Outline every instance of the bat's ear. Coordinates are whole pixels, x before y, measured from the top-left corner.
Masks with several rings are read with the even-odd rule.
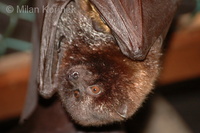
[[[49,0],[47,6],[45,10],[46,11],[45,13],[43,25],[41,40],[40,56],[39,73],[38,75],[39,89],[40,94],[45,98],[50,98],[56,91],[56,86],[57,88],[56,81],[56,76],[58,71],[59,65],[59,61],[58,50],[56,46],[56,39],[57,25],[62,12],[70,0]]]

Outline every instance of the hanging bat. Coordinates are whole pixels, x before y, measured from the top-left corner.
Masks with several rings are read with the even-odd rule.
[[[49,0],[45,13],[41,39],[39,74],[38,80],[39,84],[39,93],[46,98],[50,98],[53,94],[58,93],[63,106],[70,116],[78,123],[85,126],[92,125],[101,125],[124,120],[133,115],[136,110],[140,107],[146,96],[150,92],[159,73],[160,67],[160,60],[162,44],[178,5],[179,0],[92,0]]]

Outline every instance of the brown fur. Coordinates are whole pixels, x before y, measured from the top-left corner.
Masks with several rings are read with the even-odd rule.
[[[162,42],[158,39],[149,51],[149,53],[144,61],[134,61],[122,54],[113,36],[109,33],[103,33],[95,30],[92,26],[92,20],[89,16],[83,19],[82,11],[77,12],[76,6],[71,2],[67,8],[69,10],[67,14],[63,14],[59,23],[60,30],[61,29],[71,28],[63,32],[67,34],[68,38],[63,39],[61,43],[62,50],[61,51],[62,55],[63,55],[58,76],[59,76],[59,83],[58,91],[65,109],[77,123],[87,126],[88,125],[100,125],[110,123],[117,121],[121,121],[128,118],[133,115],[136,110],[140,107],[146,96],[151,90],[159,72],[159,59],[161,55],[160,51]],[[99,87],[101,90],[100,94],[94,95],[88,92],[88,88],[95,85]],[[79,77],[71,77],[72,72],[77,72]],[[58,37],[62,32],[58,32]],[[74,33],[69,34],[72,30]],[[75,26],[67,26],[72,24]]]

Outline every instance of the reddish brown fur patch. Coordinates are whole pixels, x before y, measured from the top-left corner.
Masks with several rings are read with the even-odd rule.
[[[83,122],[81,116],[77,119],[73,113],[75,112],[71,112],[67,109],[71,108],[72,104],[68,104],[69,100],[71,94],[67,91],[60,91],[61,98],[63,102],[66,109],[71,113],[73,118],[79,123],[85,125],[95,125],[104,124],[109,122],[124,120],[116,114],[116,110],[125,104],[128,108],[127,117],[129,117],[136,111],[152,88],[155,80],[158,75],[159,69],[160,48],[159,44],[155,44],[150,51],[148,55],[146,60],[142,61],[134,61],[124,56],[115,44],[112,43],[113,47],[105,47],[101,50],[94,51],[83,44],[78,47],[74,46],[73,48],[69,50],[66,56],[63,61],[61,75],[62,88],[66,90],[71,89],[66,77],[67,77],[66,73],[71,67],[79,65],[85,66],[87,70],[91,71],[94,75],[90,82],[86,82],[88,86],[95,85],[97,84],[103,88],[103,93],[98,97],[93,97],[89,107],[86,103],[84,108],[77,108],[78,104],[84,103],[84,98],[79,101],[74,101],[74,105],[73,110],[79,109],[80,113],[82,109],[91,112],[95,111],[95,108],[104,103],[104,112],[99,111],[99,117],[96,112],[93,114],[96,114],[94,118],[91,117],[90,114],[84,114],[89,118],[95,120],[90,122]],[[102,119],[102,114],[110,119]],[[85,93],[83,97],[88,97]],[[74,56],[74,58],[70,58],[70,56]],[[66,61],[68,65],[65,65]]]

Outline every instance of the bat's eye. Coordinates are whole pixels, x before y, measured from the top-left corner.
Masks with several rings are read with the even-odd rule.
[[[75,91],[74,92],[74,96],[75,98],[79,98],[80,94],[81,93],[77,90]]]
[[[69,76],[70,79],[74,79],[75,80],[79,78],[79,73],[77,72],[72,72]]]
[[[96,86],[93,86],[89,87],[92,94],[93,94],[97,95],[101,93],[101,91],[100,87],[95,85]]]

